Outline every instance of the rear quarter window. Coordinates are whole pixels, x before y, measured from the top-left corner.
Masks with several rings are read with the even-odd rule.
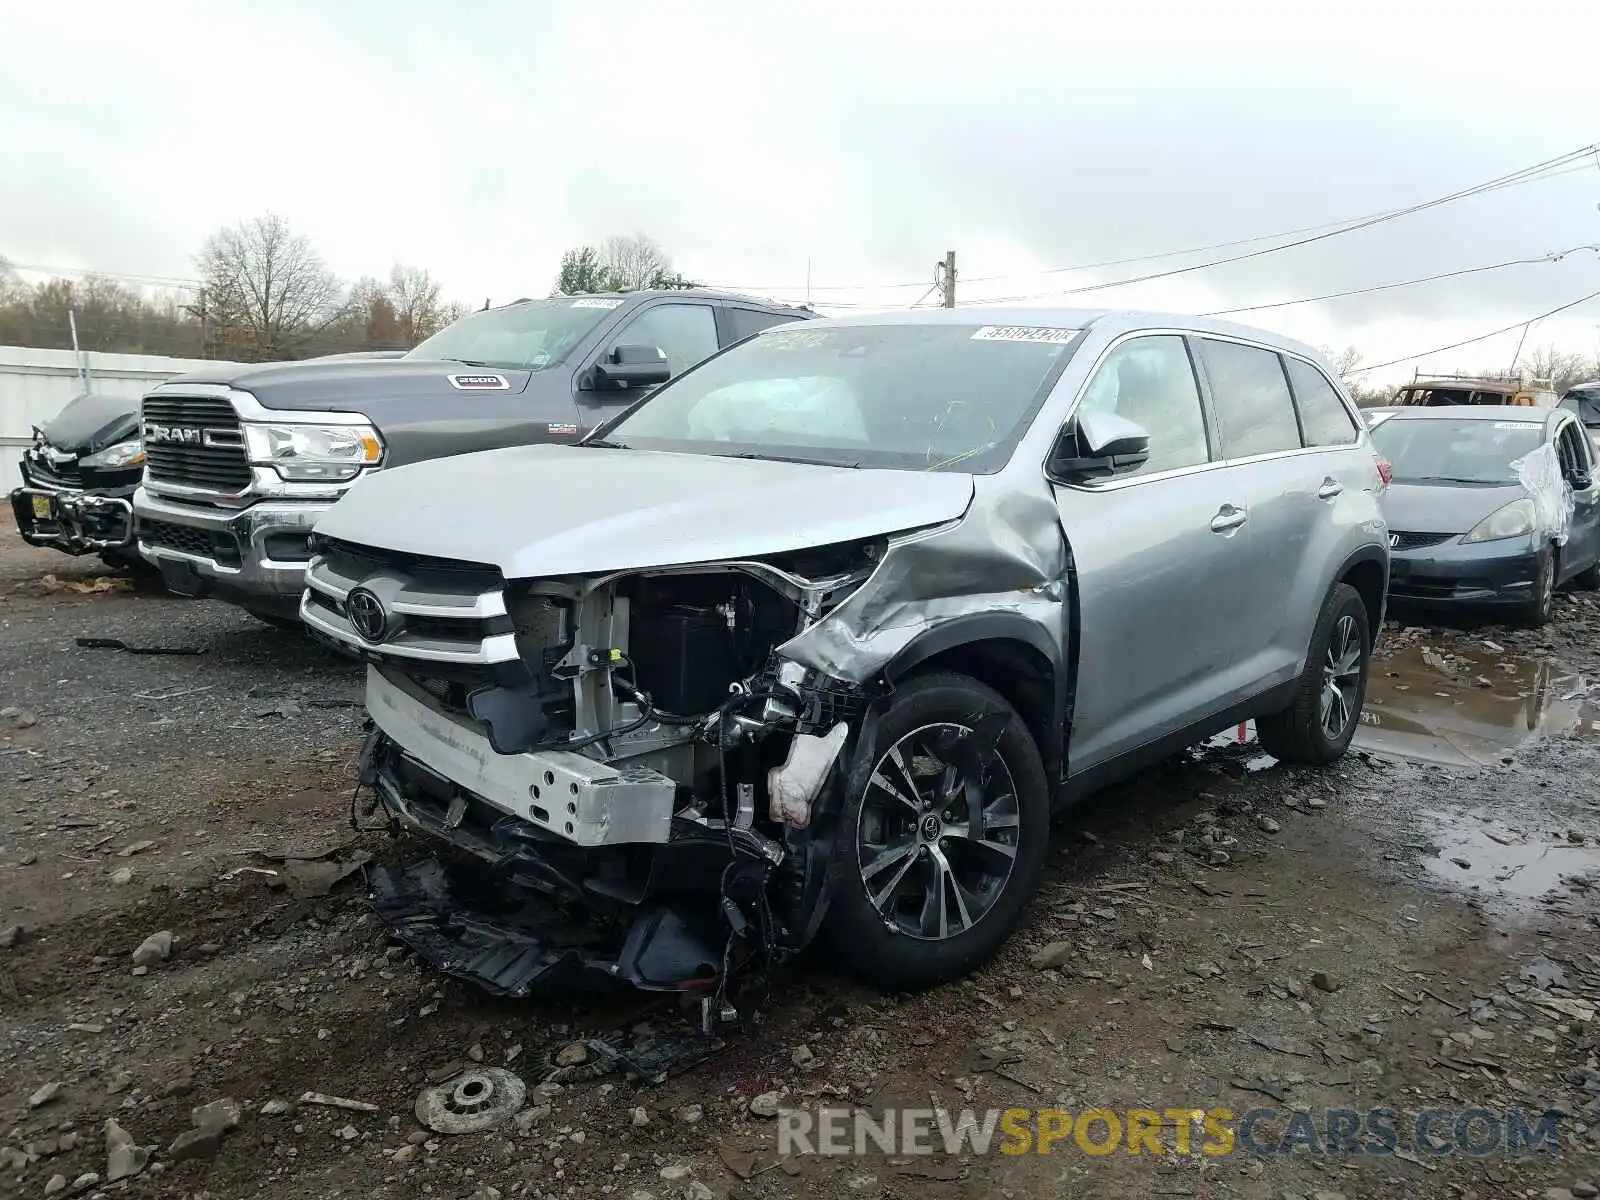
[[[741,341],[768,328],[795,320],[793,316],[777,314],[751,309],[729,307],[724,310],[730,328],[731,344]]]
[[[1196,343],[1213,396],[1225,457],[1236,458],[1301,448],[1302,443],[1296,413],[1282,363],[1276,352],[1258,347],[1201,337]]]
[[[1305,443],[1312,446],[1332,446],[1352,444],[1359,438],[1357,425],[1333,386],[1320,370],[1309,363],[1293,358],[1286,358],[1287,370],[1299,410]]]

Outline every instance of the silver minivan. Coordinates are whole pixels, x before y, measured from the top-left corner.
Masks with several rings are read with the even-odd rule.
[[[509,995],[590,971],[656,990],[725,989],[744,967],[794,953],[821,933],[860,974],[887,987],[920,987],[961,975],[992,956],[1021,920],[1041,875],[1052,812],[1106,783],[1249,717],[1270,754],[1295,763],[1327,763],[1345,752],[1356,726],[1389,574],[1383,472],[1358,412],[1316,351],[1261,331],[1195,318],[1124,312],[973,308],[838,318],[772,328],[708,360],[612,418],[582,445],[501,449],[384,471],[356,487],[318,523],[301,615],[313,632],[367,661],[371,733],[361,761],[373,808],[441,854],[374,872],[377,913],[440,969]]]

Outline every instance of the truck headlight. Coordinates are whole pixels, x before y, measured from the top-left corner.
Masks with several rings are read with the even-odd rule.
[[[243,428],[250,461],[255,465],[272,466],[284,480],[336,482],[353,479],[362,468],[376,465],[382,458],[382,444],[375,430],[365,425],[264,424],[246,423]]]
[[[101,469],[114,469],[139,465],[145,461],[145,455],[140,438],[133,438],[113,445],[81,459],[79,466]]]
[[[1530,535],[1535,528],[1536,516],[1533,501],[1525,498],[1510,503],[1492,513],[1477,524],[1463,539],[1463,543],[1478,543]]]

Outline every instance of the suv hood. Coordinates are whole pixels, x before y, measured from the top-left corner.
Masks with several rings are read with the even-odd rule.
[[[973,498],[973,478],[964,474],[870,470],[674,453],[537,444],[456,456],[378,472],[355,486],[317,523],[316,533],[362,545],[496,566],[507,579],[552,577],[761,556],[867,538],[950,521],[964,514]]]
[[[80,455],[90,454],[121,441],[137,436],[139,431],[139,399],[121,396],[85,393],[72,400],[53,417],[38,427],[38,433],[54,448]]]
[[[456,411],[471,408],[478,397],[504,398],[525,391],[534,372],[475,367],[451,361],[362,358],[332,361],[318,360],[252,365],[218,364],[166,381],[175,385],[202,383],[229,386],[252,393],[264,407],[286,410],[317,411],[358,411],[377,421],[387,405],[435,399],[441,404],[440,417],[447,416],[453,403]],[[505,389],[462,390],[450,383],[452,375],[499,376],[509,384]]]

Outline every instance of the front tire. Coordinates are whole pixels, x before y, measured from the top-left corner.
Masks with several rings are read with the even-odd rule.
[[[1519,612],[1521,624],[1535,628],[1542,627],[1550,622],[1553,611],[1553,600],[1557,570],[1556,553],[1554,547],[1547,547],[1539,557],[1533,597]]]
[[[974,679],[950,672],[915,677],[898,690],[888,711],[857,753],[839,835],[839,872],[825,927],[828,940],[850,967],[867,982],[890,989],[915,991],[965,975],[993,957],[1020,922],[1041,877],[1049,830],[1050,790],[1039,750],[1022,719],[998,693]]]
[[[1342,757],[1354,734],[1364,699],[1372,642],[1366,607],[1359,593],[1348,584],[1338,583],[1328,593],[1318,619],[1292,705],[1282,711],[1257,718],[1257,732],[1263,750],[1281,761],[1292,764],[1323,765]]]

